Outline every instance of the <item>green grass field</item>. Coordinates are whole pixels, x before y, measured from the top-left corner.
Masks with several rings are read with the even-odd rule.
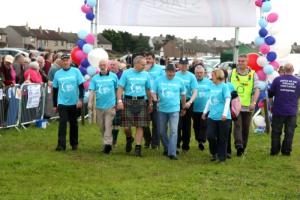
[[[179,160],[174,161],[162,156],[162,149],[158,150],[147,149],[143,150],[144,158],[135,158],[133,152],[129,156],[124,151],[125,136],[121,134],[118,145],[110,155],[104,155],[101,151],[100,145],[101,141],[96,125],[80,126],[79,148],[78,152],[72,152],[69,146],[67,152],[55,152],[57,137],[57,122],[52,122],[46,130],[36,128],[32,126],[26,131],[18,132],[13,129],[0,131],[0,199],[10,200],[23,199],[76,199],[80,200],[87,199],[130,199],[176,199],[180,200],[187,199],[260,199],[300,199],[300,144],[299,127],[296,131],[293,148],[292,157],[281,156],[269,157],[270,136],[251,134],[247,153],[243,158],[237,158],[234,153],[232,160],[227,160],[225,165],[220,165],[210,161],[207,145],[205,151],[199,151],[193,138],[191,150],[187,153],[179,155]]]

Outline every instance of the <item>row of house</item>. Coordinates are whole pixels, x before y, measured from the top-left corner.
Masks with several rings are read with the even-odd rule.
[[[62,32],[59,27],[57,31],[42,29],[41,25],[38,29],[32,29],[28,25],[24,26],[8,26],[5,28],[0,28],[0,48],[7,47],[19,48],[30,49],[35,49],[43,51],[69,51],[75,46],[78,39],[77,34],[68,32]],[[97,36],[98,47],[101,47],[107,50],[112,50],[112,43],[105,38],[99,33]]]

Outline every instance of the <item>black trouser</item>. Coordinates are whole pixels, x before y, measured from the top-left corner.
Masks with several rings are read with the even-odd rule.
[[[230,154],[232,153],[231,146],[231,140],[232,126],[232,120],[229,125],[228,136],[228,142],[227,149],[227,153]]]
[[[228,142],[229,125],[231,122],[231,120],[227,120],[225,121],[208,119],[207,126],[207,137],[209,142],[209,146],[210,152],[213,155],[217,155],[218,159],[221,161],[225,161],[226,159],[227,144]]]
[[[192,116],[193,104],[192,104],[189,109],[186,110],[186,114],[183,116],[179,118],[178,129],[178,135],[177,148],[181,148],[180,147],[182,141],[182,149],[185,150],[189,150],[190,147],[189,146],[191,134],[191,120]],[[187,101],[188,103],[188,100]]]
[[[69,135],[70,139],[70,144],[71,146],[75,146],[78,145],[78,127],[77,118],[78,114],[77,110],[76,105],[68,106],[62,105],[58,105],[59,118],[59,122],[58,141],[58,145],[64,147],[65,149],[66,145],[66,134],[67,122],[69,122],[70,126],[70,131]]]
[[[143,129],[144,133],[143,131],[145,141],[145,145],[148,146],[151,144],[152,147],[159,146],[160,144],[160,140],[158,122],[159,124],[158,118],[157,103],[153,102],[153,112],[150,113],[150,117],[152,122],[152,135],[151,132],[150,127],[144,127]]]
[[[282,154],[289,154],[292,150],[292,145],[294,133],[295,129],[297,125],[297,116],[277,116],[273,115],[272,122],[271,146],[271,153],[276,154],[278,154],[281,149]],[[281,146],[281,136],[283,127],[284,125],[284,139]]]
[[[237,148],[241,148],[246,149],[248,140],[250,126],[252,114],[252,112],[246,112],[242,111],[244,112],[240,112],[239,116],[238,116],[236,121],[234,121],[234,129],[235,147]]]
[[[192,114],[193,122],[193,126],[195,134],[195,138],[198,142],[199,143],[205,143],[206,141],[206,134],[207,124],[207,120],[203,120],[202,117],[203,112],[193,112]]]

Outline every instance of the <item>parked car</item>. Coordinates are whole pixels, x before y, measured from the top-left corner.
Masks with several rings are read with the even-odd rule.
[[[26,57],[29,57],[29,53],[22,49],[16,48],[4,48],[0,49],[0,54],[1,56],[10,55],[14,57],[15,56],[18,54],[22,54]]]

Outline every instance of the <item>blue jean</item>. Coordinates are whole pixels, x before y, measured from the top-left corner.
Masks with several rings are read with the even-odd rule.
[[[179,112],[175,112],[169,113],[159,112],[159,121],[160,127],[159,125],[160,130],[161,131],[159,131],[162,138],[162,142],[164,147],[164,151],[167,152],[168,152],[168,156],[176,156],[177,142],[177,137],[178,137],[177,133],[179,118]],[[169,138],[167,132],[168,128],[167,126],[169,122],[169,124],[170,135]]]

